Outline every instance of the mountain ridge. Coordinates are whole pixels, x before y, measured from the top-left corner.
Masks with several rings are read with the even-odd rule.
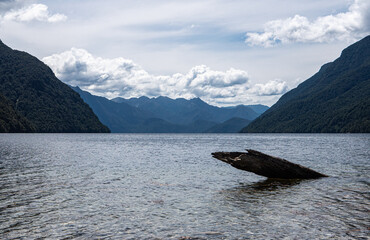
[[[214,127],[216,127],[233,118],[240,118],[245,124],[252,120],[242,118],[248,116],[252,119],[260,115],[247,106],[242,105],[233,107],[222,108],[209,105],[199,98],[190,99],[188,100],[183,98],[173,99],[162,96],[154,98],[143,97],[126,99],[122,98],[116,98],[111,100],[93,95],[88,92],[82,90],[78,87],[70,87],[74,90],[88,103],[100,120],[110,128],[112,132],[146,132],[155,133],[159,132],[176,133],[198,133],[207,132]],[[124,113],[137,112],[136,116]],[[244,125],[232,132],[238,132]],[[233,128],[227,126],[228,132]],[[262,109],[267,106],[262,107],[258,105],[257,107]]]
[[[261,114],[254,111],[253,108],[246,105],[241,105],[230,107],[219,107],[210,105],[199,98],[188,99],[181,98],[173,99],[161,96],[160,97],[152,98],[145,97],[125,99],[123,98],[116,98],[111,100],[120,103],[124,102],[132,106],[137,107],[153,114],[157,117],[162,118],[168,122],[184,124],[188,124],[196,120],[206,120],[211,119],[217,123],[221,123],[231,118],[236,117],[252,120],[259,116]]]

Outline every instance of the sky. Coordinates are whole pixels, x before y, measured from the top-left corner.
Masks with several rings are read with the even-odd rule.
[[[93,94],[109,98],[120,97],[127,98],[145,96],[151,97],[164,96],[175,98],[190,98],[199,97],[210,104],[221,106],[260,104],[271,106],[284,94],[317,72],[322,65],[339,57],[342,50],[370,33],[370,0],[202,0],[104,0],[44,0],[0,0],[0,39],[11,48],[25,51],[37,57],[49,66],[60,80],[72,86],[77,86]]]

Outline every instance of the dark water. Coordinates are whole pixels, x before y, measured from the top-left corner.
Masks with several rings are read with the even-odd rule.
[[[370,135],[235,135],[129,134],[1,134],[0,139],[0,239],[22,238],[27,239],[43,238],[58,239],[352,239],[370,239]],[[297,181],[271,181],[253,174],[235,169],[211,157],[212,151],[243,151],[246,147],[288,159],[332,176],[324,179]]]

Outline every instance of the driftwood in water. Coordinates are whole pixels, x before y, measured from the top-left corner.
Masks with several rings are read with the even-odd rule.
[[[313,179],[323,177],[328,177],[325,175],[305,167],[290,162],[284,159],[279,158],[275,157],[253,150],[247,149],[247,152],[218,152],[212,153],[213,157],[229,164],[236,168],[247,171],[252,172],[256,174],[270,178],[291,179]]]

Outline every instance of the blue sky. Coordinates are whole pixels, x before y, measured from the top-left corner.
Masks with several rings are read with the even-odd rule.
[[[320,66],[339,57],[341,50],[370,33],[370,4],[368,0],[266,0],[262,1],[246,0],[192,0],[180,1],[168,0],[102,1],[92,0],[86,1],[64,0],[42,1],[6,0],[0,2],[0,37],[3,42],[13,48],[29,52],[48,64],[61,80],[72,85],[76,85],[94,94],[110,98],[117,97],[162,96],[191,98],[199,97],[211,104],[220,105],[250,104],[259,103],[270,105],[276,102],[281,95],[318,71]]]

